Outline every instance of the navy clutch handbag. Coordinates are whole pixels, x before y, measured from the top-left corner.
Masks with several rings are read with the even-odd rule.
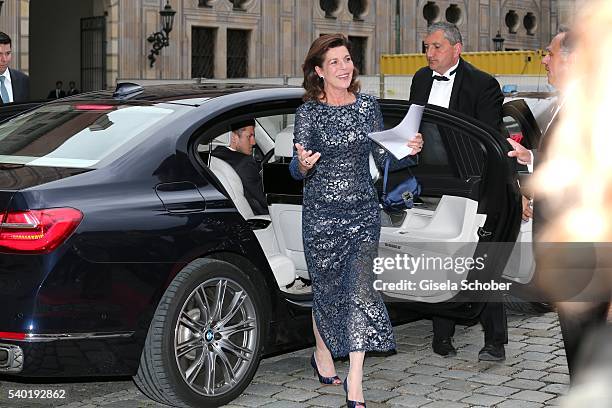
[[[389,164],[390,159],[387,159],[385,165],[383,185],[382,206],[384,210],[392,212],[402,211],[406,209],[411,209],[414,205],[415,198],[419,196],[421,192],[421,186],[415,176],[411,174],[408,178],[403,181],[387,194],[387,180]]]

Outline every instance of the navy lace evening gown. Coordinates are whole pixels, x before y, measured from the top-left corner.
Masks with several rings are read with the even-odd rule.
[[[345,356],[354,351],[387,351],[395,349],[395,342],[389,318],[380,294],[374,288],[373,258],[376,257],[381,226],[378,199],[369,171],[369,155],[371,151],[378,166],[382,167],[388,155],[367,137],[368,132],[382,130],[382,115],[377,101],[373,96],[357,93],[355,102],[349,105],[333,106],[309,100],[298,108],[295,116],[294,142],[302,144],[306,149],[321,153],[321,157],[313,169],[304,177],[298,170],[298,159],[295,154],[289,168],[294,179],[304,179],[302,229],[306,261],[313,288],[313,316],[322,338],[334,357]],[[398,168],[415,163],[410,156],[400,161],[391,160],[392,168]]]

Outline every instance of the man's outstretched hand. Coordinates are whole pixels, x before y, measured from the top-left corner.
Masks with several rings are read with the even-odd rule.
[[[508,157],[516,157],[518,163],[522,165],[532,165],[532,157],[531,152],[519,143],[510,138],[505,139],[509,142],[513,149],[512,151],[508,152]]]

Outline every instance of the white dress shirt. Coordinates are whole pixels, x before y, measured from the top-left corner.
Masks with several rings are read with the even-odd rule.
[[[10,70],[7,68],[3,74],[0,74],[0,76],[5,76],[4,85],[5,86],[9,97],[9,102],[14,102],[14,101],[11,78],[10,74]]]
[[[449,107],[450,99],[452,92],[454,82],[456,75],[453,71],[457,69],[459,62],[459,60],[455,65],[448,69],[442,76],[449,78],[449,81],[434,80],[431,89],[427,103],[447,108]],[[438,72],[433,71],[431,76],[439,76]],[[451,71],[453,73],[451,76]]]

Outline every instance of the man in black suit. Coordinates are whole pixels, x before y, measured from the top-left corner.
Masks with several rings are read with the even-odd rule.
[[[598,295],[591,294],[592,301],[564,301],[560,298],[555,304],[558,313],[570,377],[573,382],[578,366],[577,358],[582,345],[590,331],[594,331],[606,325],[610,304],[610,300]],[[569,72],[576,59],[575,52],[575,37],[568,29],[563,28],[551,41],[546,49],[547,54],[542,61],[547,73],[548,82],[557,89],[561,90],[570,81]],[[536,243],[536,254],[542,256],[537,258],[538,272],[550,280],[554,273],[554,278],[563,280],[567,279],[553,269],[559,267],[558,263],[563,257],[545,245],[542,252],[537,251],[539,243],[544,241],[538,235],[543,229],[559,219],[559,215],[549,209],[545,212],[542,208],[547,206],[540,202],[535,208],[535,213],[528,211],[524,208],[524,216],[533,217],[534,225],[534,239]],[[537,165],[546,160],[547,146],[555,132],[555,126],[563,112],[564,99],[570,96],[566,93],[560,95],[558,109],[551,122],[542,137],[537,156],[526,148],[510,139],[508,141],[514,149],[507,154],[511,157],[516,157],[518,162],[529,166],[537,171]],[[567,254],[573,255],[571,248],[560,246],[561,250]],[[557,297],[563,297],[565,290],[558,290],[562,293],[550,293]],[[609,293],[609,287],[602,288]],[[587,265],[588,258],[583,262]]]
[[[428,66],[420,69],[413,77],[410,93],[410,100],[415,103],[423,104],[427,103],[440,106],[463,113],[483,122],[496,129],[502,129],[502,113],[503,95],[496,79],[490,75],[479,70],[461,58],[462,46],[462,38],[458,28],[453,24],[441,22],[429,26],[424,42]],[[480,318],[485,334],[485,346],[479,351],[479,360],[500,361],[505,359],[504,345],[507,341],[507,321],[503,303],[497,302],[484,303]],[[455,356],[456,351],[452,343],[455,327],[455,321],[441,316],[432,316],[434,336],[432,346],[435,353],[444,356]]]
[[[65,91],[61,88],[63,88],[63,82],[61,81],[57,81],[56,84],[56,88],[50,91],[48,95],[47,99],[59,99],[65,97],[66,95]]]
[[[231,165],[239,176],[243,185],[245,198],[249,203],[255,215],[268,214],[268,208],[258,165],[252,156],[253,148],[255,144],[255,121],[252,119],[235,123],[231,125],[231,138],[229,147],[219,146],[213,150],[212,155],[226,162]]]
[[[74,81],[70,81],[69,84],[69,89],[67,92],[67,96],[71,96],[79,94],[80,92],[76,87],[76,85]]]
[[[0,31],[0,89],[1,103],[4,104],[14,102],[21,102],[28,101],[30,96],[29,77],[20,71],[9,68],[12,57],[12,43],[11,38],[6,34]]]

